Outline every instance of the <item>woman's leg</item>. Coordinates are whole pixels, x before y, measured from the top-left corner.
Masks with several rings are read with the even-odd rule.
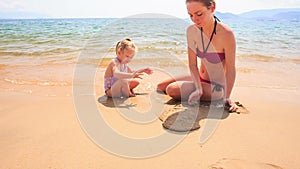
[[[176,81],[178,82],[174,82],[168,85],[166,92],[168,95],[174,99],[179,100],[188,100],[190,94],[196,89],[194,83],[190,81]],[[201,83],[203,92],[201,99],[205,101],[218,100],[222,98],[223,98],[224,94],[223,90],[219,91],[213,90],[215,86],[208,83],[203,82]]]
[[[204,82],[201,83],[203,91],[203,96],[202,94],[201,100],[206,101],[213,101],[222,99],[224,97],[224,93],[223,89],[220,91],[214,90],[215,87],[216,86],[211,84]]]
[[[193,82],[191,81],[177,81],[168,85],[166,89],[166,93],[171,97],[174,99],[179,100],[187,100],[190,94],[194,91],[195,91],[195,86]]]
[[[162,82],[157,85],[157,90],[161,91],[166,92],[166,90],[169,84],[170,84],[177,81],[192,81],[192,80],[191,76],[180,76],[182,77],[172,78],[168,79]]]

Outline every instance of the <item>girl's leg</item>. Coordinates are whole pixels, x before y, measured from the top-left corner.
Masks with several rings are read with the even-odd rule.
[[[136,88],[140,83],[139,81],[135,79],[131,79],[130,81],[129,79],[129,88],[132,89]]]
[[[157,90],[161,91],[166,92],[166,90],[169,84],[170,84],[177,81],[192,81],[192,80],[191,76],[180,76],[182,77],[172,78],[168,79],[162,82],[157,85]]]
[[[131,97],[135,95],[131,93],[133,92],[131,92],[129,86],[129,82],[126,80],[120,80],[123,81],[122,86],[122,90],[121,91],[123,96],[126,97]]]
[[[123,80],[119,80],[115,82],[109,90],[107,90],[106,94],[110,97],[121,97],[123,95],[125,97],[129,97],[130,95],[130,89],[128,83],[128,82],[129,81],[121,79]]]

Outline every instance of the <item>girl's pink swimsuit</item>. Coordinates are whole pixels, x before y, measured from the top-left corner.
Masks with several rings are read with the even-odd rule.
[[[111,88],[114,83],[119,79],[115,77],[114,78],[114,73],[111,74],[111,75],[104,78],[104,86],[105,92]],[[115,59],[114,57],[114,60],[117,64],[118,66],[117,67],[120,72],[128,72],[128,64],[121,64],[120,60],[116,57]]]

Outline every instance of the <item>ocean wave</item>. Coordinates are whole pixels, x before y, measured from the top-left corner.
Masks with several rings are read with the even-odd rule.
[[[293,62],[299,64],[300,62],[300,58],[285,57],[281,57],[281,58],[276,56],[270,55],[253,54],[238,54],[237,57],[243,59],[251,60],[255,60],[267,62],[279,62],[284,61]]]
[[[74,53],[79,52],[83,49],[73,48],[54,48],[56,49],[51,49],[45,50],[47,49],[43,49],[36,51],[27,50],[11,51],[0,51],[0,56],[17,56],[15,57],[22,56],[34,56],[32,57],[39,56],[43,56],[52,55],[61,54]]]
[[[61,81],[42,81],[34,80],[36,81],[30,80],[32,81],[28,80],[14,79],[4,78],[4,81],[10,83],[10,84],[19,85],[30,85],[47,86],[71,86],[72,84],[71,82]]]
[[[143,46],[138,48],[139,51],[143,51],[156,52],[162,52],[167,51],[177,53],[186,53],[186,48],[179,47],[173,46],[161,46],[155,45],[157,46]]]

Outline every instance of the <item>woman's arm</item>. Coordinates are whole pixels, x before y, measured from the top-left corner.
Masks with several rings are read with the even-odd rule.
[[[195,85],[196,89],[195,91],[190,94],[188,100],[188,104],[192,105],[193,103],[194,105],[193,101],[199,101],[203,93],[203,91],[200,79],[200,75],[197,62],[197,57],[193,50],[189,48],[188,51],[189,68],[190,70],[191,76]]]
[[[230,96],[235,82],[236,74],[235,60],[236,58],[236,44],[233,32],[231,31],[227,31],[226,34],[226,38],[223,38],[224,40],[226,39],[226,42],[222,42],[225,44],[225,57],[226,55],[225,62],[225,72],[226,84],[225,99],[230,99]]]
[[[187,29],[187,33],[188,51],[188,61],[191,77],[195,85],[196,89],[195,91],[191,93],[188,99],[188,103],[190,104],[194,104],[191,102],[195,101],[197,101],[201,98],[203,91],[200,79],[200,75],[198,65],[196,51],[196,46],[195,41],[194,39],[196,35],[196,31],[194,26],[192,25]]]
[[[225,62],[225,74],[226,80],[225,99],[225,103],[230,105],[229,111],[232,112],[233,112],[237,111],[238,107],[230,98],[231,93],[235,82],[236,74],[235,60],[236,58],[236,44],[233,32],[230,30],[228,30],[225,35],[226,42],[224,40],[223,44],[225,44],[225,57],[226,55]]]
[[[194,83],[195,83],[196,90],[202,91],[202,87],[200,79],[199,68],[198,69],[197,57],[195,53],[192,49],[188,48],[188,62],[191,75],[192,78]]]
[[[200,82],[200,77],[197,60],[196,49],[196,43],[194,38],[197,36],[197,29],[194,25],[190,25],[187,29],[186,36],[187,36],[188,54],[188,62],[191,75],[192,79],[195,84],[196,89],[202,91],[201,80]]]

